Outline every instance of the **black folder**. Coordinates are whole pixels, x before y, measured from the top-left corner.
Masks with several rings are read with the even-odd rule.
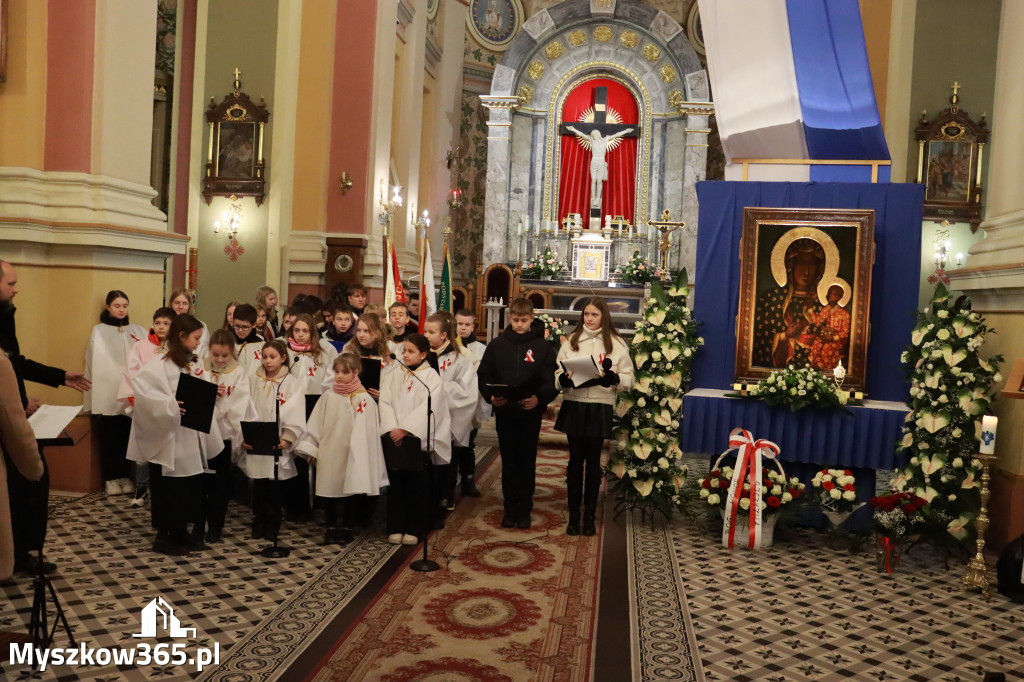
[[[360,381],[364,388],[376,390],[380,390],[381,362],[381,357],[370,356],[362,358],[362,368],[359,375]]]
[[[305,397],[305,412],[306,420],[308,421],[318,401],[321,396],[320,394],[307,394]]]
[[[524,393],[524,388],[521,386],[512,386],[505,384],[485,384],[492,397],[496,397],[503,398],[510,402],[514,402],[529,396],[529,393]]]
[[[408,435],[404,437],[399,445],[395,444],[388,433],[381,436],[384,459],[388,470],[407,472],[419,472],[423,470],[425,455],[421,449],[421,442],[419,438]]]
[[[254,448],[247,451],[247,454],[273,456],[281,452],[275,449],[280,441],[277,422],[255,421],[240,421],[244,442]]]
[[[175,400],[184,403],[180,406],[186,410],[181,417],[181,426],[198,431],[209,434],[213,418],[214,410],[218,392],[218,385],[183,373],[179,380],[175,395]]]

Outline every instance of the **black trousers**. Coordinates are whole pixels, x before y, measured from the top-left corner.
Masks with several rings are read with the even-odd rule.
[[[460,475],[463,481],[473,477],[475,472],[475,449],[471,446],[465,447],[452,445],[452,462],[445,469],[442,475],[443,482],[440,486],[442,498],[446,497],[450,501],[455,499],[456,486]],[[470,440],[471,444],[476,433],[474,429]]]
[[[161,465],[152,465],[150,473],[151,510],[153,526],[159,532],[168,533],[178,539],[184,538],[188,531],[188,523],[198,526],[203,516],[202,494],[203,488],[203,474],[184,477],[166,476]]]
[[[126,455],[131,429],[131,418],[125,415],[92,415],[93,444],[99,453],[101,469],[104,481],[108,481],[131,477],[131,471],[130,462],[126,459]]]
[[[282,519],[281,493],[283,486],[283,482],[267,479],[254,479],[252,493],[253,529],[261,529],[265,531],[265,536],[269,541],[278,537]]]
[[[353,528],[356,524],[356,518],[361,512],[363,507],[367,504],[366,499],[371,496],[361,495],[334,498],[317,496],[324,510],[327,528]]]
[[[387,534],[397,534],[422,535],[425,529],[427,490],[427,478],[429,470],[421,472],[398,471],[388,469],[390,484],[387,502]]]
[[[2,454],[7,473],[7,482],[14,550],[14,558],[17,563],[23,563],[31,552],[36,552],[43,547],[47,528],[50,480],[48,466],[41,447],[39,451],[44,467],[43,477],[38,481],[32,481],[24,477],[18,470],[6,452]]]
[[[566,479],[569,511],[578,515],[581,503],[589,513],[593,513],[596,507],[602,479],[601,456],[604,440],[602,436],[587,436],[572,434],[567,434],[569,449],[569,460],[566,470]]]
[[[311,468],[304,458],[296,456],[293,461],[298,475],[282,482],[283,504],[288,513],[290,518],[301,519],[308,518],[311,510],[310,483]]]
[[[202,518],[196,529],[201,532],[207,531],[218,533],[222,532],[224,526],[228,504],[233,485],[231,470],[231,440],[224,441],[224,449],[217,455],[208,461],[209,467],[214,472],[202,474]]]
[[[525,513],[532,509],[535,489],[535,470],[539,436],[542,417],[540,413],[534,413],[513,409],[497,409],[496,414],[496,427],[502,464],[502,488],[506,512]]]

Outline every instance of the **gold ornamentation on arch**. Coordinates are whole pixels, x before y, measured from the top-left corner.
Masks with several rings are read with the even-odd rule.
[[[635,48],[639,42],[639,35],[635,32],[631,30],[626,30],[621,33],[619,40],[621,45],[629,49]]]
[[[579,47],[586,43],[586,34],[582,29],[577,29],[568,34],[568,42],[574,47]],[[596,39],[597,29],[595,29],[595,37]]]
[[[612,37],[612,31],[610,27],[605,25],[600,25],[595,28],[593,33],[595,41],[603,43],[610,41]]]
[[[518,95],[521,100],[523,105],[529,104],[532,99],[533,93],[533,88],[528,85],[524,84],[519,88]]]
[[[671,64],[665,64],[659,71],[661,79],[667,84],[673,83],[676,79],[676,70]]]
[[[671,91],[668,96],[668,102],[670,107],[674,109],[680,109],[685,101],[682,92],[678,89]]]
[[[545,67],[544,64],[538,61],[534,61],[528,66],[527,74],[531,79],[536,80],[540,79],[543,75],[545,71]]]
[[[546,46],[545,53],[549,59],[554,60],[560,57],[563,53],[564,49],[562,44],[557,41],[553,41]]]
[[[652,43],[646,43],[642,51],[643,56],[650,62],[656,62],[660,57],[660,49]]]

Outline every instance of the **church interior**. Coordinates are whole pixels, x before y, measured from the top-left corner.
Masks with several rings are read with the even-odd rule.
[[[426,544],[388,542],[383,503],[346,544],[323,544],[323,510],[305,520],[286,513],[280,539],[291,554],[275,559],[251,533],[245,499],[231,501],[221,541],[180,557],[151,552],[150,510],[105,488],[101,449],[87,409],[73,418],[58,443],[42,445],[50,475],[45,558],[57,566],[46,580],[22,572],[0,582],[0,680],[949,680],[1024,679],[1024,645],[1019,637],[1024,588],[1024,192],[1024,3],[1011,0],[258,0],[0,0],[0,260],[16,271],[20,355],[45,365],[82,372],[93,327],[115,289],[130,298],[131,320],[142,326],[182,288],[208,330],[230,329],[226,308],[256,301],[260,287],[273,288],[282,318],[293,300],[363,290],[366,304],[386,307],[415,293],[422,318],[436,310],[469,311],[479,340],[490,343],[511,322],[510,301],[530,300],[557,354],[598,296],[630,350],[637,380],[617,393],[614,434],[605,443],[596,535],[566,534],[566,435],[554,425],[563,398],[548,405],[539,437],[532,525],[507,527],[502,518],[503,460],[494,418],[481,418],[472,451],[480,497],[461,494]],[[48,647],[136,650],[150,603],[187,630],[154,637],[182,658],[41,665],[14,654],[40,637],[40,601]],[[28,396],[48,406],[81,406],[76,390],[27,383]],[[429,554],[438,570],[415,568]]]

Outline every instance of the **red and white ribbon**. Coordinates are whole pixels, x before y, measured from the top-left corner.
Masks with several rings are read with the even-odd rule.
[[[733,450],[737,450],[737,460],[726,498],[722,542],[724,547],[733,548],[735,544],[735,534],[741,499],[746,494],[750,502],[747,544],[752,549],[761,548],[762,515],[761,510],[762,488],[762,457],[773,459],[781,452],[779,446],[773,442],[762,439],[755,440],[748,430],[737,428],[730,433],[729,448],[724,455]],[[745,480],[749,485],[749,494],[742,491]]]

